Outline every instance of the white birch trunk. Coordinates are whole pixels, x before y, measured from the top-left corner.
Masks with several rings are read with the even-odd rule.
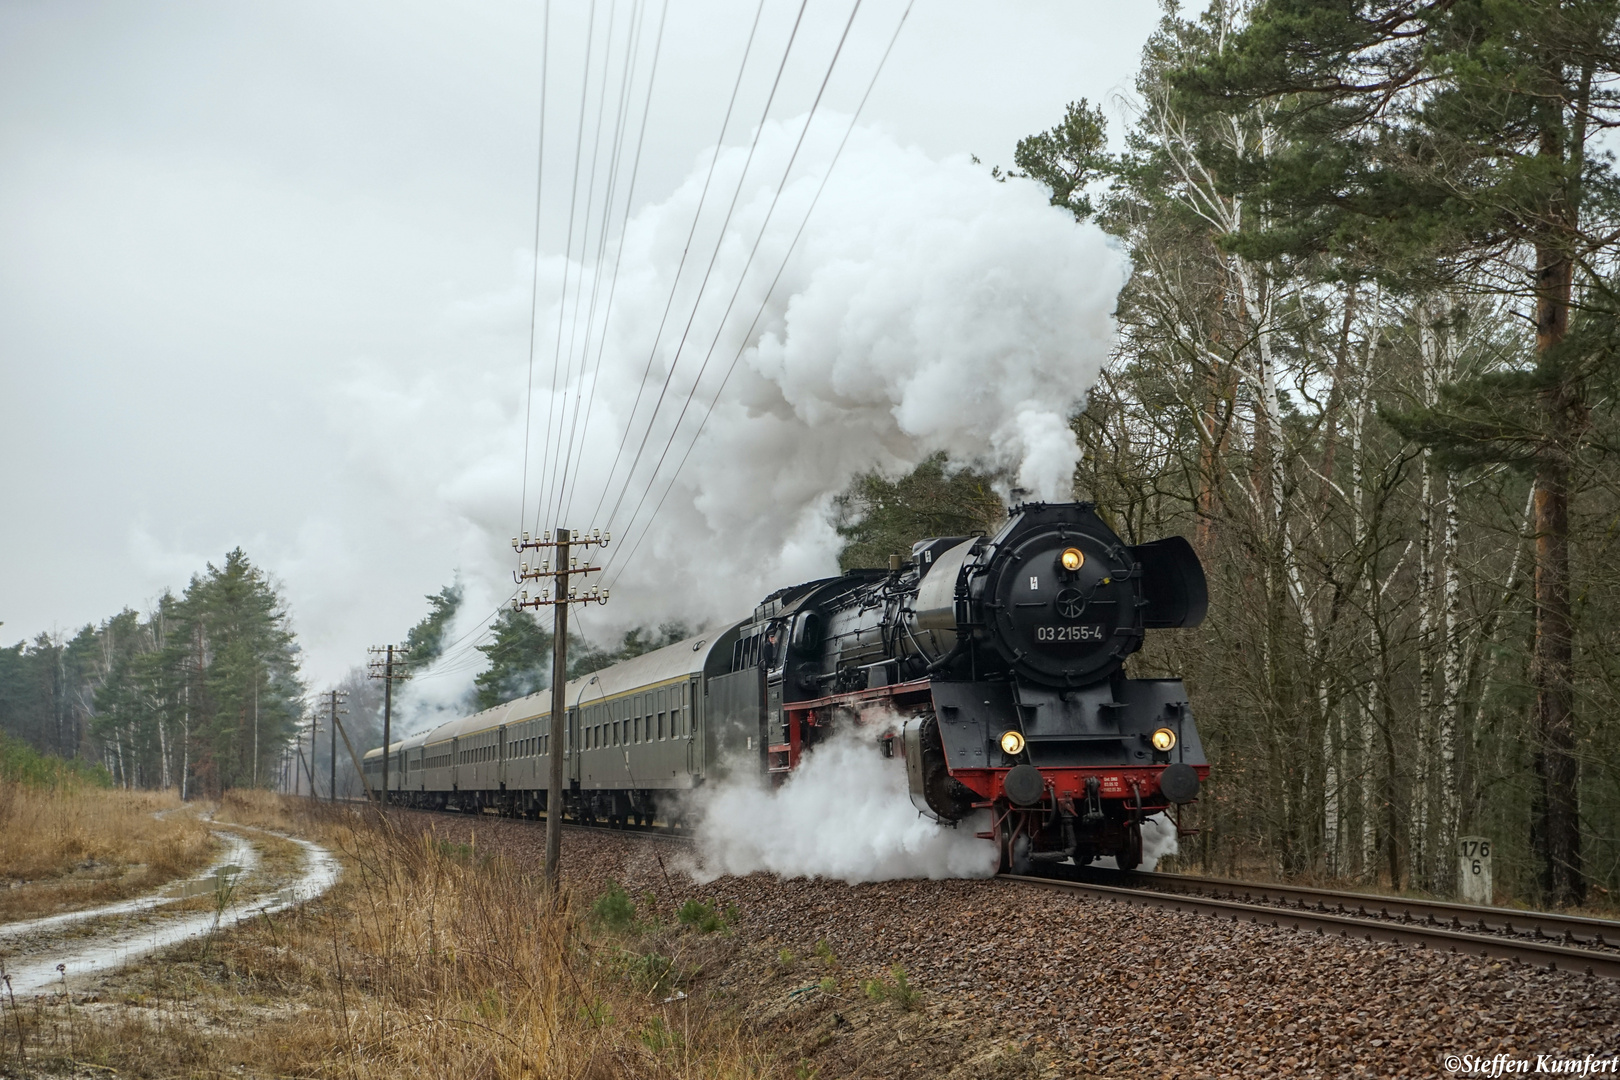
[[[1377,870],[1377,828],[1378,808],[1375,778],[1375,754],[1377,703],[1372,696],[1379,692],[1380,684],[1376,678],[1370,681],[1366,694],[1356,695],[1359,718],[1361,821],[1360,854],[1362,875],[1375,879]],[[1365,552],[1368,530],[1365,508],[1366,483],[1363,453],[1365,423],[1370,406],[1370,369],[1372,352],[1377,335],[1377,325],[1369,326],[1355,377],[1351,435],[1352,453],[1352,515],[1354,540],[1358,552]],[[1362,558],[1362,587],[1364,608],[1370,615],[1374,608],[1376,586],[1373,568]],[[1375,655],[1378,648],[1376,628],[1369,623],[1367,634],[1369,656]],[[1379,300],[1376,293],[1371,310],[1378,312]]]

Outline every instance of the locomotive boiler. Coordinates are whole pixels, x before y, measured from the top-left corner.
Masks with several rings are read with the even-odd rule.
[[[864,569],[779,590],[759,603],[749,617],[570,681],[554,742],[549,690],[454,720],[391,745],[389,801],[422,807],[533,816],[549,813],[546,779],[554,746],[564,753],[567,785],[559,812],[577,821],[644,824],[678,819],[688,791],[742,769],[780,783],[835,729],[851,725],[871,733],[880,752],[903,758],[912,802],[920,812],[950,826],[985,820],[1004,869],[1025,870],[1035,862],[1112,856],[1127,870],[1141,862],[1144,818],[1195,798],[1209,770],[1180,679],[1129,679],[1124,665],[1149,630],[1197,625],[1208,603],[1203,571],[1189,543],[1177,537],[1129,546],[1085,503],[1015,506],[997,535],[923,540],[884,569]],[[383,749],[367,754],[364,768],[374,784],[381,779]]]

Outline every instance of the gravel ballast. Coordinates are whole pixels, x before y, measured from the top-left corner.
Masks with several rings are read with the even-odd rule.
[[[689,857],[683,845],[649,836],[569,829],[564,836],[564,878],[577,897],[588,902],[615,881],[668,924],[680,904],[694,897],[735,914],[727,933],[675,935],[695,972],[685,989],[729,1003],[806,1075],[1001,1077],[1074,1076],[1470,1076],[1464,1057],[1506,1055],[1534,1073],[1540,1056],[1620,1055],[1620,982],[1391,945],[1333,938],[1137,907],[994,880],[900,881],[861,885],[755,875],[696,884],[681,868]],[[544,826],[522,821],[404,813],[396,819],[540,868]],[[897,963],[921,994],[910,1009],[862,993],[861,981],[875,979],[892,988]]]

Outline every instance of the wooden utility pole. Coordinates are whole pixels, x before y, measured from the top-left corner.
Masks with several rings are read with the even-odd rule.
[[[385,699],[382,766],[381,804],[385,807],[389,801],[390,781],[392,684],[397,679],[406,679],[410,677],[407,647],[390,645],[381,648],[373,647],[370,651],[372,655],[368,673],[369,677],[384,679]],[[400,668],[396,674],[396,662]]]
[[[338,719],[340,699],[345,699],[348,692],[334,689],[327,693],[331,728],[329,735],[329,749],[330,753],[329,770],[329,801],[336,801],[336,754],[338,735]]]
[[[514,575],[517,582],[551,579],[538,598],[531,599],[525,589],[513,603],[515,608],[551,606],[555,609],[552,673],[552,701],[548,732],[549,770],[547,801],[545,876],[555,898],[560,880],[560,852],[565,780],[564,759],[571,752],[566,702],[568,621],[567,608],[572,603],[607,603],[609,593],[598,585],[583,594],[570,585],[570,576],[599,572],[601,567],[581,566],[571,552],[574,547],[588,549],[610,543],[610,534],[593,532],[589,537],[559,526],[554,541],[549,531],[536,541],[526,533],[512,541],[515,552],[555,549],[556,567],[548,559],[533,567],[525,561]]]
[[[337,735],[337,691],[329,691],[329,702],[331,725],[329,733],[329,801],[336,801],[336,757]]]

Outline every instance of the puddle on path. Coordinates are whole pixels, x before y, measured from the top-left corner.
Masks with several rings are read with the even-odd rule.
[[[92,919],[136,913],[171,903],[187,897],[213,892],[218,888],[219,875],[234,865],[239,871],[253,868],[258,863],[258,854],[249,843],[233,833],[217,832],[218,836],[227,844],[227,850],[199,876],[174,884],[148,895],[98,907],[0,925],[0,941],[28,934],[35,934]]]
[[[227,906],[221,913],[205,912],[167,918],[136,928],[117,931],[92,941],[66,941],[58,948],[34,956],[14,968],[8,967],[12,994],[29,995],[50,992],[89,976],[105,973],[164,948],[232,926],[243,921],[279,911],[321,896],[337,879],[340,867],[334,856],[324,848],[305,840],[289,838],[305,850],[304,866],[298,880],[288,888]]]

